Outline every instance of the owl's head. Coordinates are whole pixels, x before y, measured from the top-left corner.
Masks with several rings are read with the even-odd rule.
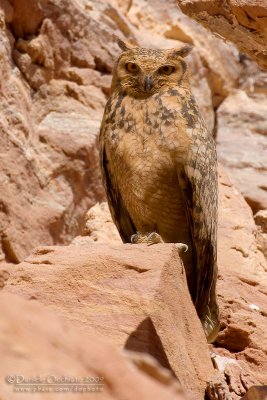
[[[118,43],[123,52],[119,57],[115,65],[113,73],[113,81],[112,85],[113,89],[117,88],[131,96],[139,98],[146,98],[159,91],[164,87],[172,87],[177,86],[183,82],[188,80],[187,67],[186,63],[183,59],[192,50],[191,46],[187,45],[179,49],[162,50],[133,47],[118,39]]]

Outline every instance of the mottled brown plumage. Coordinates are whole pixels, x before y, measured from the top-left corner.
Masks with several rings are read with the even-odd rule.
[[[189,250],[181,255],[185,266],[191,296],[209,341],[213,340],[218,330],[218,310],[215,293],[217,270],[216,258],[217,250],[217,164],[214,140],[206,128],[190,89],[187,66],[183,58],[190,50],[188,45],[179,50],[155,50],[140,48],[134,48],[120,42],[123,51],[115,64],[113,76],[112,93],[106,105],[100,133],[100,156],[105,188],[112,217],[124,242],[131,242],[131,236],[139,232],[141,243],[153,232],[158,233],[163,242],[185,243]],[[149,236],[154,240],[155,234]],[[132,241],[136,242],[136,235]]]

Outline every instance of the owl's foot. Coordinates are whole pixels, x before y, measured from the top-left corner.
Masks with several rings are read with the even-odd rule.
[[[132,235],[131,238],[131,242],[132,244],[147,243],[147,235],[145,235],[139,232],[136,232],[138,233]]]
[[[155,232],[143,234],[141,232],[137,232],[137,233],[132,235],[131,238],[131,242],[132,244],[147,243],[147,245],[150,245],[160,243],[164,243],[161,237],[158,233]]]
[[[147,243],[148,246],[155,244],[161,243],[165,243],[164,242],[161,236],[156,232],[154,232],[143,234],[141,232],[137,232],[137,233],[132,235],[131,238],[131,243],[134,244]],[[179,253],[181,252],[185,252],[188,250],[188,246],[186,244],[182,243],[174,243],[177,248]]]
[[[163,239],[161,237],[158,233],[154,232],[153,232],[147,235],[147,245],[151,245],[160,243],[164,243]]]
[[[154,232],[151,232],[147,237],[147,244],[150,245],[160,243],[164,243],[163,239],[162,238],[158,233]],[[188,246],[186,244],[182,243],[175,243],[175,245],[177,248],[179,253],[181,252],[185,252],[188,250]]]

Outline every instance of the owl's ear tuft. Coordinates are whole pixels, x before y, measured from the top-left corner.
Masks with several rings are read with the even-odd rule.
[[[121,50],[123,51],[127,51],[132,49],[136,47],[132,44],[128,42],[126,42],[124,41],[119,38],[117,38],[117,43]]]
[[[175,57],[180,57],[184,58],[185,57],[192,51],[193,47],[194,46],[188,45],[186,45],[179,49],[174,49],[170,51],[170,57],[177,58]]]

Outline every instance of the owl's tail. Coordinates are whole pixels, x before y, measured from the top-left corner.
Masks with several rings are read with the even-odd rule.
[[[219,310],[216,299],[216,297],[214,294],[214,298],[211,299],[205,310],[205,311],[200,319],[207,339],[208,343],[213,343],[216,339],[218,335],[220,329],[220,325]]]

